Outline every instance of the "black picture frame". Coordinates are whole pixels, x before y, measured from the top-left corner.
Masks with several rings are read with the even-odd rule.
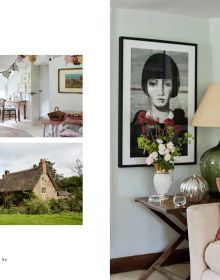
[[[180,84],[178,95],[179,101],[177,99],[173,107],[181,105],[188,119],[187,130],[193,135],[193,139],[190,144],[187,145],[187,154],[178,158],[176,164],[180,165],[189,164],[196,164],[197,131],[195,127],[190,126],[190,122],[195,112],[197,104],[197,44],[161,40],[127,37],[119,37],[119,106],[118,137],[118,167],[132,167],[147,166],[145,156],[132,155],[131,143],[133,140],[131,137],[131,123],[136,112],[143,109],[144,105],[142,102],[141,91],[142,91],[144,99],[144,93],[141,87],[141,75],[144,63],[154,53],[162,52],[168,54],[175,62],[179,68]]]

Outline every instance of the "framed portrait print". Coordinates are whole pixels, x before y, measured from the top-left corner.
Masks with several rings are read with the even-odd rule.
[[[26,91],[26,87],[24,83],[19,83],[18,86],[18,92],[22,92],[21,93]]]
[[[83,92],[83,73],[82,68],[65,68],[63,69],[58,69],[58,92],[61,93],[66,93],[71,94],[78,93],[82,94]]]
[[[119,40],[119,116],[118,163],[119,167],[124,167],[147,166],[146,159],[148,155],[138,148],[137,138],[148,130],[147,137],[155,139],[156,134],[149,132],[149,127],[144,126],[141,122],[140,115],[150,119],[158,125],[154,127],[154,133],[158,126],[161,131],[169,120],[178,131],[178,136],[174,141],[174,145],[177,138],[187,132],[192,134],[193,138],[191,142],[182,144],[182,156],[176,157],[175,164],[196,164],[196,128],[190,126],[190,122],[195,112],[196,107],[197,73],[197,44],[137,38],[120,37]]]

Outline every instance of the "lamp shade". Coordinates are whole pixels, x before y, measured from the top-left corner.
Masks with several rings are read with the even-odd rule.
[[[195,114],[192,120],[191,125],[201,127],[220,127],[220,83],[214,83],[209,86]],[[201,174],[208,184],[210,196],[216,198],[220,198],[220,194],[217,185],[216,181],[220,176],[220,141],[218,145],[208,150],[201,156],[200,165]]]
[[[192,120],[191,124],[192,126],[205,127],[220,127],[220,83],[213,83],[215,84],[210,84],[198,108]]]

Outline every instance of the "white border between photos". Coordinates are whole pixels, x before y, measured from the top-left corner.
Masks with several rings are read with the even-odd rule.
[[[109,239],[110,225],[109,221],[110,195],[110,107],[110,68],[109,55],[110,41],[109,37],[110,23],[110,5],[109,0],[78,1],[74,0],[53,1],[33,0],[31,9],[28,0],[21,0],[13,3],[5,1],[1,5],[2,14],[1,21],[7,22],[7,26],[1,30],[2,42],[0,48],[0,54],[69,54],[74,53],[83,54],[83,74],[84,78],[83,97],[84,124],[83,131],[83,153],[84,175],[83,181],[84,195],[83,226],[0,226],[0,263],[1,278],[5,280],[17,279],[28,280],[51,279],[56,280],[61,279],[88,279],[105,280],[109,279]],[[79,143],[80,139],[60,139],[34,138],[27,139],[9,138],[0,139],[0,144],[5,143],[62,143]],[[1,261],[4,257],[8,258],[7,264]]]

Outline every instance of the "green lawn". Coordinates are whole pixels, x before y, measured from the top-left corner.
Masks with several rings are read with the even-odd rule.
[[[16,214],[0,214],[0,225],[82,225],[82,213],[62,213],[58,214],[50,214],[36,215]]]

